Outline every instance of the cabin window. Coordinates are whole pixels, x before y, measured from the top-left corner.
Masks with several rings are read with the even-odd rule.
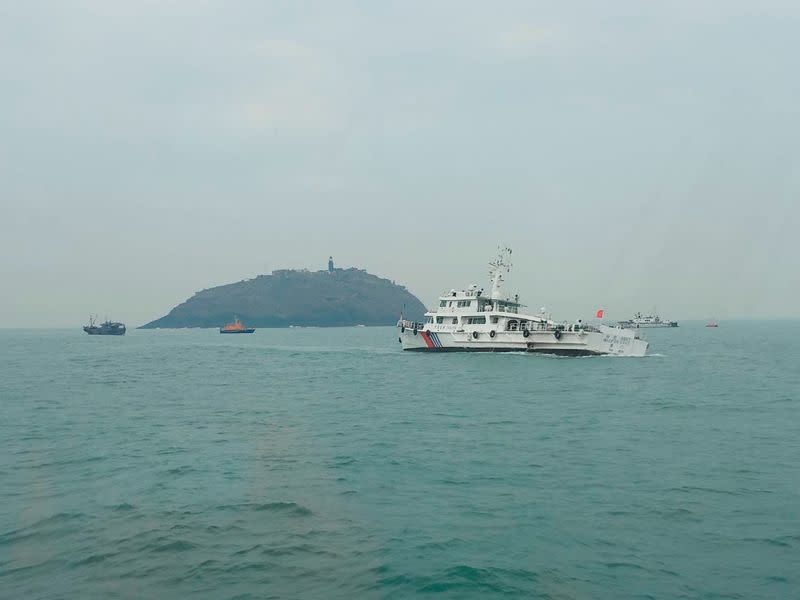
[[[501,312],[518,313],[517,307],[511,303],[497,302],[497,310]]]
[[[498,323],[499,319],[497,316],[493,316],[492,318],[491,316],[491,323],[496,324]]]
[[[441,317],[436,317],[436,323],[438,324],[442,324],[444,321],[444,317],[443,317],[439,316]]]
[[[447,301],[443,300],[441,300],[439,306],[441,307],[445,307],[447,305]]]
[[[426,322],[429,323],[433,323],[433,317],[428,317]]]
[[[508,323],[508,330],[511,331],[516,331],[518,327],[518,322],[515,320],[510,320]]]
[[[461,308],[465,307],[469,307],[471,305],[471,301],[469,300],[459,300],[457,303],[457,307],[461,307]]]
[[[479,317],[468,317],[467,320],[467,324],[485,324],[486,320],[485,316],[481,316]]]
[[[453,318],[452,320],[452,324],[455,325],[459,324],[458,323],[458,318]]]

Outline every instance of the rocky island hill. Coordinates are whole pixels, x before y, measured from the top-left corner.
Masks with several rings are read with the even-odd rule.
[[[202,290],[174,308],[166,315],[142,326],[142,328],[216,327],[229,322],[237,315],[246,325],[257,327],[318,326],[395,325],[402,310],[407,318],[421,320],[425,311],[424,305],[404,287],[356,268],[334,269],[331,262],[328,270],[314,272],[303,270],[279,270],[247,280]]]

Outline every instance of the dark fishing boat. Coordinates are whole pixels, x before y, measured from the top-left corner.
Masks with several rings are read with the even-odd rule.
[[[83,330],[90,335],[124,335],[126,331],[126,327],[123,323],[107,321],[101,324],[97,325],[94,318],[90,316],[90,321],[89,325],[83,327]]]
[[[219,330],[221,334],[229,334],[250,333],[254,333],[255,328],[249,328],[244,326],[241,322],[238,317],[235,317],[235,321],[231,324],[227,324]]]

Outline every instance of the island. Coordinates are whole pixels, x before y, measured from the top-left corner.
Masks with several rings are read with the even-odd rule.
[[[319,327],[364,325],[368,326],[395,325],[402,312],[407,319],[421,320],[426,310],[423,304],[403,286],[356,268],[334,268],[331,259],[327,270],[316,271],[298,270],[277,270],[269,274],[200,291],[165,315],[140,327],[144,329],[161,328],[218,327],[232,320],[235,314],[246,326],[260,327],[314,326]]]

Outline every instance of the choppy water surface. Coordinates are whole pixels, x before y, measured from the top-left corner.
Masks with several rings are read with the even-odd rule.
[[[698,324],[648,332],[654,356],[643,359],[550,357],[518,355],[401,353],[392,328],[259,330],[252,336],[221,336],[212,330],[132,331],[123,338],[85,336],[81,331],[0,331],[0,598],[354,598],[403,598],[432,595],[455,598],[792,598],[800,591],[800,322],[724,323],[715,331]]]

